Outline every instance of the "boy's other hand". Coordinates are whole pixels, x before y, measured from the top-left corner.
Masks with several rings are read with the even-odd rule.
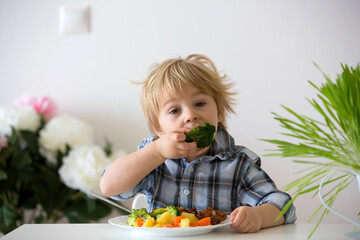
[[[169,158],[176,159],[178,158],[192,156],[197,154],[201,151],[197,148],[197,144],[198,143],[194,142],[189,143],[185,142],[186,136],[184,132],[172,132],[168,133],[165,133],[160,136],[155,142],[154,140],[156,151],[165,158]]]
[[[234,228],[237,232],[244,233],[250,233],[257,232],[260,230],[261,226],[261,222],[262,222],[260,213],[258,212],[256,208],[251,207],[247,206],[242,206],[237,208],[230,214],[231,228]]]

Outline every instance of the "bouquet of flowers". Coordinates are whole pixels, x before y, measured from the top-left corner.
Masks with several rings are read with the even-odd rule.
[[[29,95],[24,95],[16,100],[14,106],[0,106],[0,232],[7,233],[24,223],[56,222],[66,217],[70,223],[96,221],[108,215],[114,209],[106,203],[93,198],[89,195],[89,191],[100,192],[99,183],[103,170],[116,158],[126,153],[120,150],[112,154],[112,146],[108,141],[104,149],[94,144],[93,131],[91,127],[81,120],[69,115],[56,115],[57,107],[53,100],[47,97],[37,99]]]

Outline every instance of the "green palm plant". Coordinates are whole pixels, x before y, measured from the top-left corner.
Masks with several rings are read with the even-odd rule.
[[[326,80],[320,87],[316,86],[312,81],[308,82],[318,91],[317,99],[307,99],[312,106],[321,117],[322,121],[300,114],[285,106],[281,106],[292,116],[288,118],[272,113],[281,126],[286,131],[281,134],[291,137],[296,143],[286,141],[271,139],[262,139],[262,140],[276,145],[277,149],[265,156],[280,156],[290,158],[299,158],[303,160],[294,160],[294,162],[308,165],[309,167],[304,170],[297,172],[303,174],[300,178],[285,186],[286,191],[294,189],[294,195],[292,201],[288,203],[282,211],[281,214],[285,213],[295,199],[300,195],[313,193],[313,197],[317,195],[319,191],[319,181],[329,175],[329,179],[323,182],[324,186],[329,184],[328,191],[324,194],[325,202],[329,207],[331,207],[339,193],[349,185],[354,179],[351,174],[343,173],[340,175],[333,172],[337,169],[345,169],[350,172],[356,174],[360,174],[360,67],[359,64],[354,68],[342,65],[342,73],[337,75],[336,80],[332,81],[327,75],[323,73]],[[320,205],[310,218],[310,222],[322,209],[322,212],[314,228],[307,238],[311,237],[329,210],[322,205]],[[322,160],[306,160],[306,158],[322,158]],[[322,161],[324,157],[327,161]]]

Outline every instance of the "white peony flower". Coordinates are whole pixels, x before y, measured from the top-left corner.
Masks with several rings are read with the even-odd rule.
[[[78,189],[85,193],[89,193],[90,190],[97,192],[101,192],[99,186],[100,179],[104,170],[111,162],[106,156],[105,151],[98,146],[92,145],[94,146],[83,146],[77,147],[71,150],[68,156],[63,159],[63,164],[59,170],[59,174],[63,180],[65,185],[73,189]]]
[[[84,145],[92,145],[94,141],[93,131],[91,127],[86,123],[76,118],[66,115],[58,116],[50,120],[40,132],[39,142],[40,148],[40,153],[47,158],[50,163],[55,164],[56,162],[56,155],[59,150],[64,153],[66,149],[66,144],[73,148],[74,147]]]
[[[11,135],[11,126],[18,130],[22,130],[35,131],[40,127],[40,117],[31,106],[19,108],[12,106],[0,106],[0,132],[3,136],[7,136]]]

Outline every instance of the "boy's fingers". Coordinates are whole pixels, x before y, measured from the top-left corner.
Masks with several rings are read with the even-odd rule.
[[[234,219],[238,211],[238,208],[237,208],[232,212],[231,213],[229,217],[231,222],[233,222]]]
[[[178,142],[182,142],[186,139],[186,135],[183,133],[174,133],[172,136],[173,140]]]
[[[251,221],[246,221],[246,223],[244,219],[243,222],[239,224],[239,225],[236,229],[237,232],[245,233],[252,232],[253,227],[251,223],[249,222]]]
[[[235,216],[234,220],[232,221],[233,223],[231,225],[232,228],[237,228],[241,225],[245,218],[244,214],[240,214],[242,213],[238,211],[236,215]]]
[[[239,227],[245,232],[248,232],[251,228],[251,226],[250,221],[243,221],[240,225]]]

